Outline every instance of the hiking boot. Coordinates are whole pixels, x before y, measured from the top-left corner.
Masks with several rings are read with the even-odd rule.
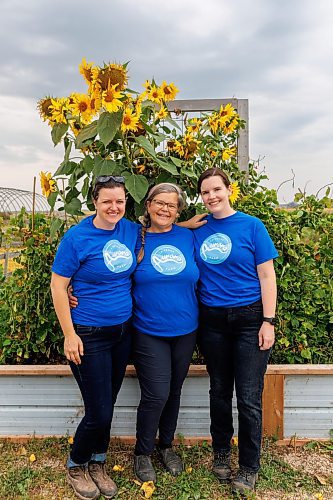
[[[213,469],[212,467],[213,472],[221,482],[229,482],[231,478],[231,472],[230,461],[231,455],[230,451],[227,452],[219,451],[214,452]]]
[[[149,455],[134,455],[134,472],[136,476],[139,481],[144,482],[151,481],[156,482],[156,474]]]
[[[89,473],[87,467],[83,466],[75,466],[67,469],[67,479],[70,485],[72,486],[77,497],[82,500],[94,500],[98,498],[100,494],[100,492],[98,488],[91,478]]]
[[[183,470],[183,465],[182,461],[178,455],[174,452],[172,448],[164,448],[166,449],[157,448],[161,459],[164,466],[168,472],[169,472],[174,476],[176,476],[180,474]]]
[[[117,487],[113,480],[107,475],[106,471],[105,462],[90,462],[88,466],[89,473],[94,483],[96,484],[100,491],[100,494],[104,496],[106,500],[107,499],[111,499],[117,492]]]
[[[250,492],[254,491],[256,481],[258,477],[258,473],[251,472],[244,469],[241,466],[237,473],[235,478],[232,483],[232,488],[233,492],[238,493],[245,495]]]

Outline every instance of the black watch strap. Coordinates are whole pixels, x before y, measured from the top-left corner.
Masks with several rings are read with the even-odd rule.
[[[276,323],[276,318],[274,317],[263,317],[263,321],[266,322],[267,322],[274,326]]]

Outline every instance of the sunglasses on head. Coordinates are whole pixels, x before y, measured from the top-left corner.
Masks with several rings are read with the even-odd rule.
[[[104,175],[106,176],[97,176],[95,182],[98,183],[106,183],[110,181],[111,180],[118,183],[125,184],[125,178],[122,176]]]

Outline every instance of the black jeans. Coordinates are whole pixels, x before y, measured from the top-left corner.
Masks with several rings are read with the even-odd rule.
[[[105,454],[109,445],[111,424],[115,402],[123,380],[131,349],[131,342],[132,336],[130,322],[128,321],[122,324],[106,327],[98,327],[75,325],[75,330],[83,342],[84,350],[84,355],[81,359],[81,365],[70,364],[74,376],[79,386],[84,403],[85,413],[76,431],[73,445],[70,455],[70,460],[77,464],[86,464],[95,455]]]
[[[196,341],[196,331],[191,333],[175,337],[159,337],[136,332],[134,336],[134,362],[141,390],[141,398],[137,413],[137,430],[136,434],[137,440],[135,450],[135,455],[150,455],[154,449],[157,431],[159,431],[159,444],[164,447],[171,446],[176,428],[179,411],[181,390],[190,364]]]
[[[207,368],[210,378],[210,409],[212,442],[214,451],[229,451],[231,439],[234,431],[232,417],[232,400],[234,384],[236,389],[239,429],[238,434],[239,456],[239,465],[251,472],[258,472],[260,465],[260,456],[262,433],[262,396],[264,377],[271,350],[261,351],[258,344],[258,333],[262,323],[263,314],[261,300],[251,305],[231,308],[209,307],[201,305],[200,314],[199,346],[207,364]]]

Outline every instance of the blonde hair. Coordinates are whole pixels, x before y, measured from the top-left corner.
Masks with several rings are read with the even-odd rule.
[[[176,193],[178,197],[178,203],[177,201],[178,209],[179,214],[183,210],[186,204],[185,201],[185,195],[180,187],[172,183],[160,183],[151,188],[145,201],[145,210],[143,215],[140,219],[142,224],[141,233],[141,247],[137,259],[138,265],[143,259],[144,255],[145,237],[147,230],[151,226],[151,221],[149,213],[147,209],[147,203],[153,201],[154,197],[162,193]]]

